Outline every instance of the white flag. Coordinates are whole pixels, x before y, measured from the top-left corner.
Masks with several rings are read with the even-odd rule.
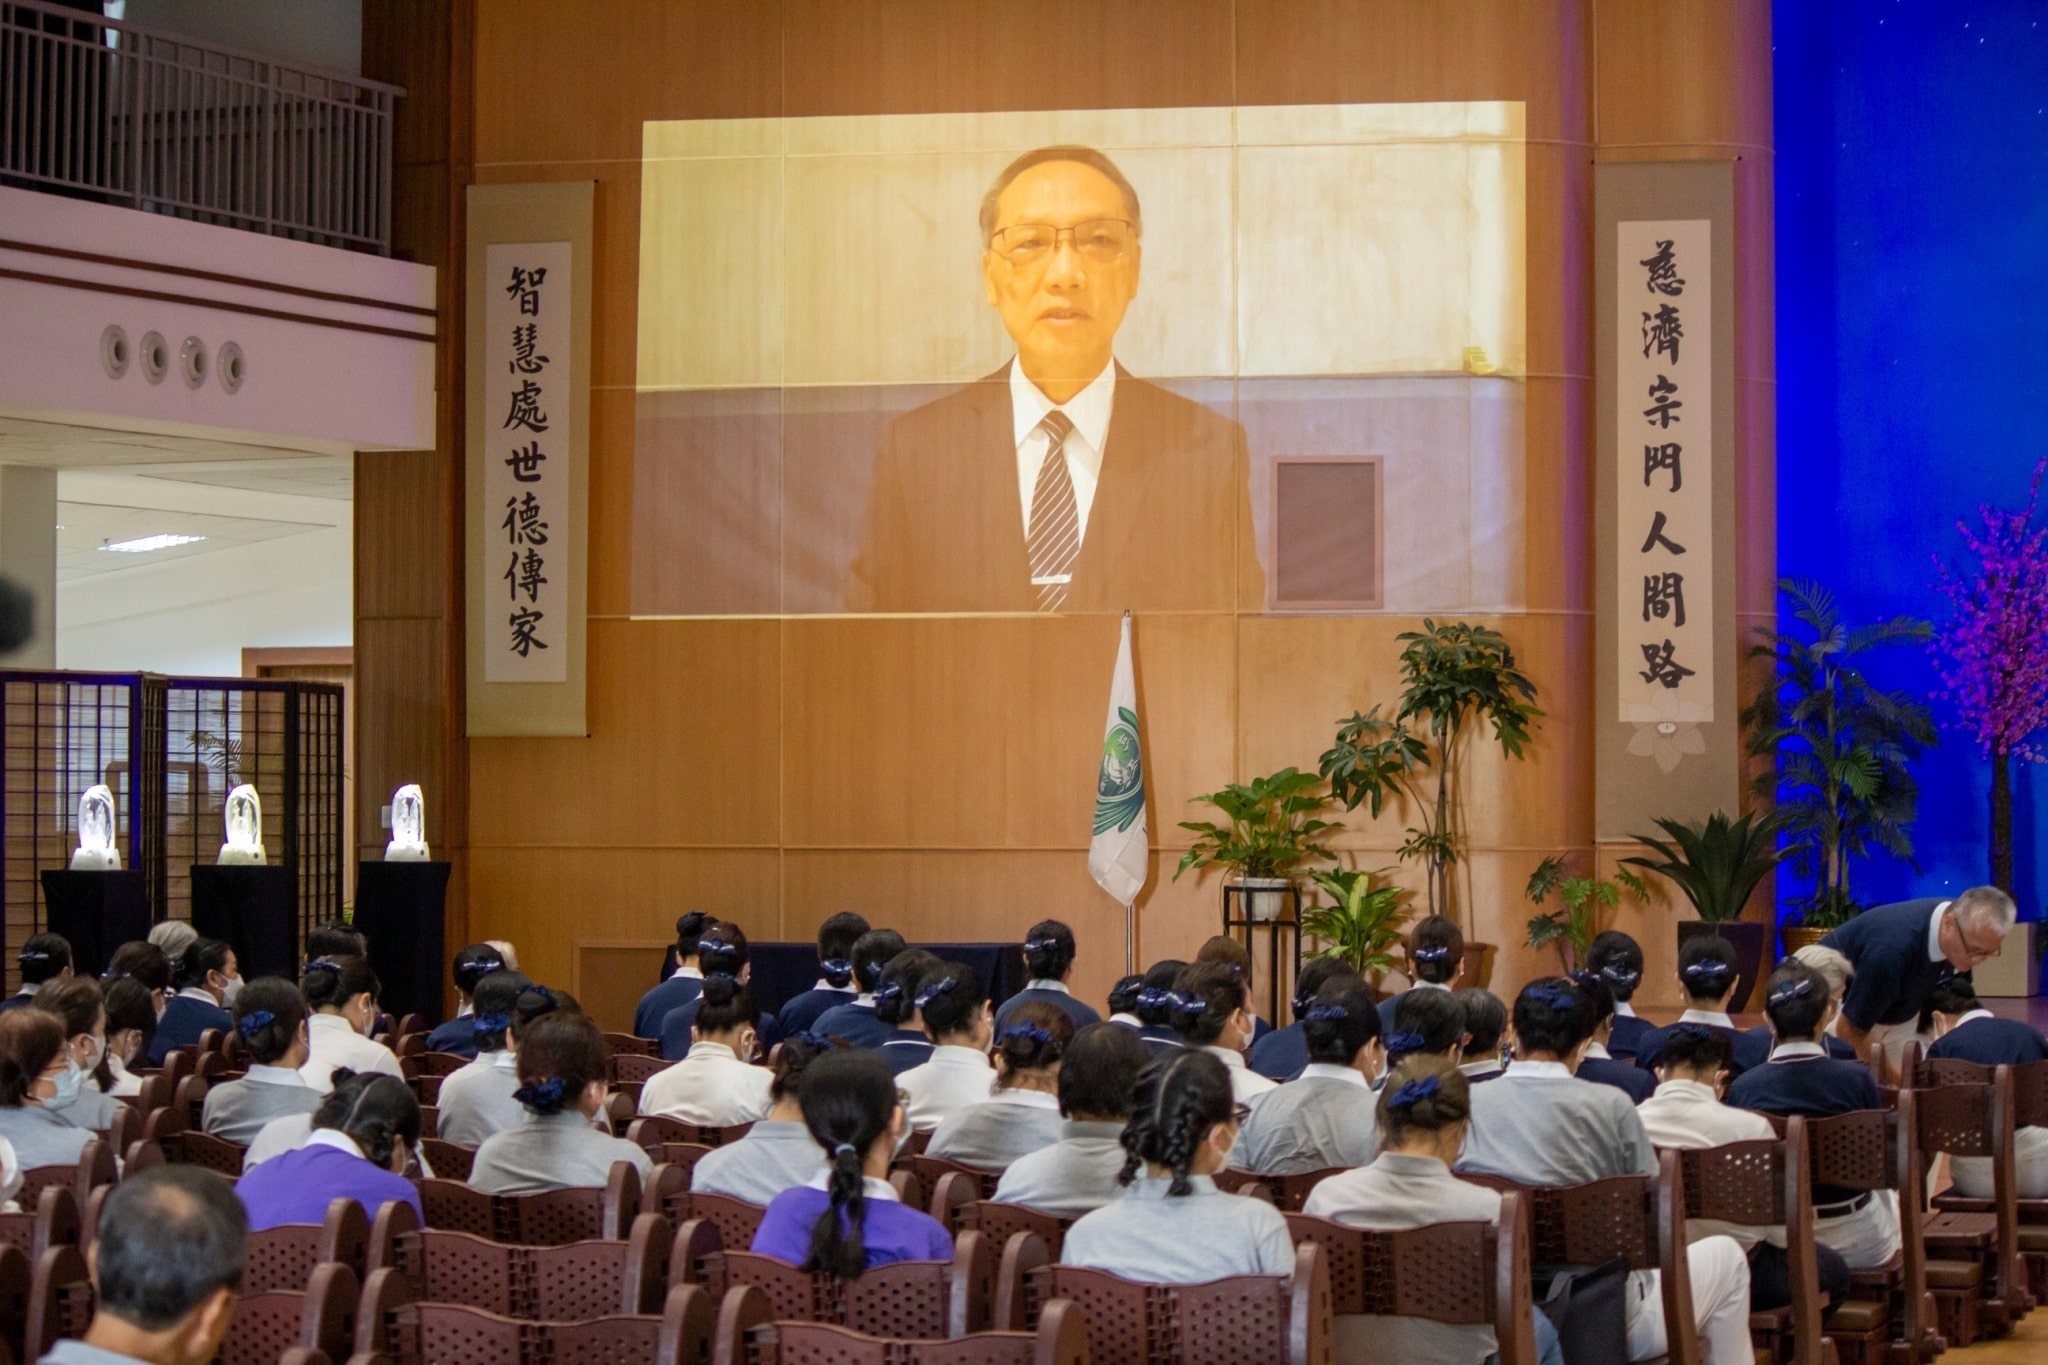
[[[1144,886],[1149,872],[1144,776],[1132,659],[1131,618],[1125,612],[1102,745],[1089,864],[1090,876],[1120,904],[1130,906]]]

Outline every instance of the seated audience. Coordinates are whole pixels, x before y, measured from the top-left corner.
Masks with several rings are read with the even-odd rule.
[[[1471,987],[1454,992],[1454,1000],[1460,1011],[1465,1041],[1457,1068],[1472,1086],[1503,1075],[1502,1044],[1508,1020],[1506,1005],[1485,988]]]
[[[1301,1021],[1304,1014],[1313,1006],[1317,993],[1325,983],[1338,977],[1357,974],[1349,965],[1334,957],[1316,957],[1303,965],[1296,979],[1292,1007],[1295,1021],[1285,1027],[1271,1030],[1251,1048],[1247,1062],[1253,1071],[1276,1081],[1288,1081],[1299,1075],[1309,1062]]]
[[[152,943],[130,941],[115,950],[103,979],[109,981],[125,978],[134,980],[151,993],[154,1019],[160,1020],[164,1011],[174,975],[173,961]],[[137,1065],[148,1065],[146,1049],[137,1059]]]
[[[1585,970],[1571,977],[1593,1009],[1594,1031],[1576,1073],[1579,1079],[1615,1086],[1638,1104],[1649,1098],[1656,1088],[1656,1075],[1631,1062],[1614,1059],[1606,1045],[1615,1016],[1611,988],[1602,974]]]
[[[122,1104],[106,1090],[113,1076],[105,1071],[107,1016],[99,983],[91,978],[71,976],[54,979],[39,988],[35,1006],[63,1020],[69,1057],[86,1076],[77,1101],[66,1116],[74,1123],[98,1132],[106,1131]]]
[[[1228,963],[1200,960],[1180,973],[1175,982],[1175,1025],[1188,1047],[1211,1053],[1226,1067],[1237,1102],[1253,1104],[1278,1087],[1274,1081],[1249,1069],[1244,1052],[1251,1044],[1255,1022],[1243,973]]]
[[[2020,1067],[2048,1060],[2048,1040],[2024,1021],[2000,1018],[1980,1006],[1969,979],[1952,976],[1930,992],[1927,1011],[1931,1016],[1920,1029],[1937,1038],[1928,1050],[1929,1059],[1953,1059],[1990,1067],[2002,1065]],[[2048,1127],[2021,1126],[2014,1135],[2017,1198],[2048,1199]],[[1949,1165],[1957,1194],[1984,1200],[1994,1197],[1991,1158],[1951,1156]]]
[[[842,912],[828,917],[819,927],[817,943],[821,975],[814,987],[786,1001],[777,1015],[779,1036],[786,1037],[808,1031],[827,1010],[855,999],[859,991],[853,983],[852,951],[855,943],[871,929],[866,919],[856,913]]]
[[[565,1188],[603,1188],[616,1161],[630,1162],[644,1181],[653,1167],[645,1151],[635,1143],[608,1135],[593,1126],[607,1096],[607,1049],[599,1027],[585,1015],[563,1009],[540,1018],[519,1034],[516,1058],[519,1087],[514,1096],[528,1112],[525,1122],[487,1138],[476,1152],[469,1183],[489,1193],[527,1194]]]
[[[878,1048],[892,1034],[892,1026],[876,1019],[874,996],[887,965],[906,950],[907,945],[901,934],[889,929],[873,929],[856,940],[851,959],[855,982],[860,992],[852,1001],[828,1009],[814,1024],[811,1031],[823,1037],[837,1037],[858,1048]]]
[[[633,1024],[634,1036],[652,1040],[660,1039],[662,1024],[670,1011],[694,1000],[701,989],[703,977],[697,958],[697,944],[700,936],[713,925],[713,917],[702,911],[691,911],[677,918],[675,925],[676,936],[673,951],[677,963],[670,976],[644,995],[636,1008]]]
[[[1375,1097],[1371,1088],[1386,1069],[1378,1016],[1371,989],[1356,974],[1335,976],[1324,983],[1300,1020],[1309,1058],[1300,1075],[1261,1100],[1244,1126],[1234,1164],[1262,1174],[1289,1175],[1342,1166],[1360,1166],[1372,1160],[1376,1150]]]
[[[95,1292],[92,1319],[81,1339],[60,1339],[42,1359],[45,1365],[116,1365],[120,1362],[146,1362],[150,1365],[190,1365],[215,1359],[232,1322],[247,1253],[248,1225],[245,1210],[227,1183],[200,1167],[167,1164],[140,1172],[111,1187],[89,1258]]]
[[[1193,1284],[1245,1274],[1292,1275],[1295,1251],[1284,1217],[1269,1203],[1220,1191],[1212,1177],[1229,1163],[1245,1112],[1233,1093],[1232,1074],[1212,1051],[1191,1048],[1153,1060],[1139,1078],[1122,1140],[1127,1156],[1119,1179],[1126,1193],[1078,1219],[1065,1235],[1061,1263],[1107,1271],[1129,1280],[1150,1283]],[[1221,964],[1199,964],[1192,972]]]
[[[1392,1030],[1394,1013],[1399,1001],[1414,990],[1454,991],[1463,973],[1464,938],[1455,920],[1442,915],[1431,915],[1418,922],[1410,931],[1406,943],[1409,975],[1413,983],[1409,991],[1391,996],[1379,1004],[1383,1033]]]
[[[1593,1032],[1593,1008],[1583,992],[1566,978],[1554,977],[1533,981],[1519,993],[1511,1014],[1516,1057],[1497,1081],[1470,1090],[1471,1126],[1459,1172],[1494,1175],[1530,1186],[1573,1186],[1622,1175],[1657,1173],[1657,1159],[1632,1101],[1616,1088],[1577,1079],[1574,1074]],[[1748,1365],[1754,1358],[1748,1333],[1749,1271],[1743,1249],[1727,1237],[1710,1237],[1690,1245],[1687,1253],[1696,1323],[1713,1365]],[[1627,1306],[1629,1360],[1643,1360],[1664,1354],[1668,1343],[1657,1271],[1632,1273]]]
[[[476,1058],[443,1078],[437,1097],[437,1137],[472,1149],[494,1134],[521,1123],[525,1110],[513,1096],[519,1085],[516,1072],[517,1032],[558,1008],[554,994],[532,989],[534,984],[523,973],[501,969],[477,982],[473,996],[475,1011],[469,1018]]]
[[[1151,1055],[1182,1049],[1186,1044],[1174,1025],[1177,1010],[1174,983],[1189,964],[1176,959],[1164,959],[1151,966],[1145,974],[1136,1002],[1136,1011],[1141,1022],[1140,1035]]]
[[[1446,1222],[1499,1222],[1501,1199],[1497,1191],[1456,1178],[1450,1170],[1464,1143],[1470,1110],[1470,1083],[1458,1071],[1445,1069],[1438,1059],[1417,1053],[1392,1068],[1375,1106],[1379,1151],[1370,1165],[1320,1181],[1304,1203],[1304,1214],[1372,1231],[1399,1231]],[[1491,1326],[1445,1324],[1410,1316],[1343,1315],[1336,1322],[1338,1358],[1479,1365],[1495,1355],[1498,1337]],[[1534,1321],[1543,1365],[1564,1365],[1554,1329],[1539,1310]]]
[[[28,938],[17,956],[22,985],[16,994],[0,1002],[0,1012],[27,1007],[34,1003],[39,990],[47,983],[72,977],[72,952],[69,942],[61,936],[53,933],[40,933]]]
[[[1615,1016],[1607,1046],[1612,1056],[1622,1060],[1635,1060],[1644,1036],[1653,1031],[1653,1026],[1636,1014],[1631,1002],[1643,974],[1643,955],[1639,944],[1629,935],[1621,931],[1609,930],[1596,935],[1589,947],[1585,966],[1606,979],[1615,1002]]]
[[[1107,998],[1107,1004],[1110,1011],[1107,1021],[1119,1024],[1134,1032],[1143,1027],[1143,1022],[1136,1013],[1138,994],[1143,990],[1144,980],[1143,974],[1132,974],[1120,978],[1112,987]]]
[[[1232,967],[1246,984],[1246,1013],[1251,1022],[1251,1029],[1246,1038],[1246,1050],[1270,1032],[1271,1025],[1252,1009],[1249,984],[1251,980],[1252,960],[1248,946],[1225,933],[1207,939],[1197,953],[1195,965],[1216,963]]]
[[[729,921],[715,921],[699,936],[697,962],[705,983],[720,976],[745,987],[751,979],[751,958],[749,941],[739,926]],[[702,1003],[702,985],[697,998],[670,1011],[660,1025],[661,1056],[669,1060],[680,1060],[690,1052],[698,1009]],[[762,1052],[779,1039],[779,1023],[775,1016],[763,1013],[752,1020],[755,1037]],[[752,1063],[753,1054],[742,1059]]]
[[[128,1069],[133,1065],[141,1065],[146,1058],[157,1024],[154,992],[138,980],[125,976],[108,980],[103,988],[107,1018],[107,1052],[104,1068],[109,1078],[105,1093],[118,1098],[140,1095],[142,1080]]]
[[[422,1109],[404,1081],[379,1073],[358,1074],[338,1068],[333,1089],[312,1115],[312,1130],[304,1145],[247,1171],[234,1187],[248,1211],[252,1231],[286,1225],[323,1223],[329,1203],[338,1198],[353,1198],[372,1220],[386,1202],[405,1202],[424,1221],[419,1188],[403,1175],[422,1131]]]
[[[1014,1011],[1034,1002],[1048,1004],[1067,1013],[1075,1030],[1102,1019],[1092,1007],[1074,997],[1068,986],[1076,956],[1076,943],[1072,929],[1060,920],[1046,919],[1032,926],[1022,946],[1028,977],[1024,988],[1005,1002],[995,1017],[995,1030],[1000,1034]]]
[[[308,1085],[299,1069],[308,1061],[307,1009],[299,988],[280,978],[264,977],[249,983],[235,1000],[236,1033],[249,1061],[242,1079],[212,1086],[205,1095],[202,1112],[202,1131],[247,1148],[267,1124],[280,1117],[313,1113],[320,1106],[321,1094]]]
[[[325,921],[317,925],[309,932],[304,952],[308,959],[331,957],[338,959],[352,957],[367,957],[368,947],[366,937],[347,921],[338,918]]]
[[[1839,1017],[1841,1005],[1855,973],[1854,965],[1840,950],[1820,944],[1809,944],[1790,955],[1811,967],[1821,976],[1828,990],[1831,1007],[1829,1022],[1824,1024],[1819,1039],[1830,1057],[1842,1060],[1860,1060],[1852,1044],[1832,1033],[1833,1020]],[[1770,1026],[1766,1023],[1745,1031],[1753,1065],[1768,1057],[1772,1042]],[[1921,1030],[1927,1032],[1924,1021]]]
[[[898,1143],[906,1131],[906,1116],[896,1097],[896,1082],[881,1057],[859,1049],[836,1049],[814,1058],[804,1069],[798,1092],[803,1121],[816,1146],[826,1155],[826,1168],[803,1184],[784,1190],[769,1203],[751,1245],[752,1251],[843,1280],[856,1280],[867,1270],[907,1260],[951,1260],[954,1242],[941,1224],[923,1212],[903,1206],[887,1178]]]
[[[1699,935],[1685,941],[1680,947],[1678,973],[1681,991],[1689,1003],[1677,1022],[1695,1024],[1721,1031],[1730,1041],[1732,1075],[1738,1076],[1750,1066],[1761,1063],[1768,1052],[1735,1028],[1726,1008],[1739,982],[1739,961],[1732,945],[1715,935]],[[1650,1031],[1637,1041],[1636,1064],[1647,1071],[1654,1071],[1667,1028]]]
[[[905,1095],[908,1119],[915,1131],[930,1132],[961,1111],[990,1097],[997,1076],[988,1058],[992,1024],[986,988],[972,966],[948,962],[923,976],[912,1000],[935,1046],[930,1059],[897,1075],[897,1084]]]
[[[935,1046],[916,1005],[917,992],[924,979],[946,965],[935,955],[920,949],[907,949],[887,964],[873,997],[874,1018],[887,1028],[878,1049],[896,1075],[929,1061]]]
[[[451,971],[459,999],[456,1016],[432,1029],[426,1044],[428,1051],[469,1058],[477,1056],[474,1033],[469,1021],[474,1009],[473,998],[476,987],[485,976],[505,968],[504,956],[489,943],[476,943],[463,948],[455,957]]]
[[[1654,1146],[1677,1150],[1712,1148],[1738,1142],[1775,1139],[1776,1131],[1763,1115],[1722,1103],[1720,1096],[1729,1069],[1729,1048],[1725,1036],[1694,1024],[1674,1028],[1664,1040],[1655,1093],[1636,1110]],[[1687,1226],[1689,1241],[1716,1234],[1730,1236],[1744,1249],[1751,1264],[1751,1311],[1766,1312],[1791,1305],[1792,1293],[1782,1227],[1745,1226],[1717,1220],[1691,1219]],[[1820,1288],[1830,1301],[1840,1300],[1847,1292],[1849,1272],[1845,1261],[1829,1247],[1816,1244]]]
[[[1403,994],[1396,1007],[1393,1032],[1381,1035],[1388,1065],[1411,1055],[1435,1058],[1441,1070],[1461,1066],[1467,1034],[1463,1011],[1456,992],[1410,991]]]
[[[1860,1062],[1830,1058],[1817,1039],[1832,1012],[1824,979],[1812,968],[1794,958],[1782,961],[1767,983],[1765,1005],[1776,1043],[1767,1062],[1741,1074],[1729,1086],[1728,1103],[1764,1113],[1820,1118],[1883,1107],[1872,1073]],[[1816,1184],[1813,1191],[1816,1238],[1840,1252],[1852,1270],[1881,1267],[1900,1249],[1901,1241],[1895,1193]]]
[[[161,1067],[170,1051],[196,1045],[205,1031],[233,1029],[233,1018],[223,1005],[232,991],[238,991],[241,983],[235,953],[225,942],[201,937],[195,939],[173,966],[177,993],[165,1001],[151,1048],[149,1065]]]
[[[309,1055],[301,1070],[307,1084],[322,1095],[330,1089],[329,1073],[341,1066],[358,1073],[375,1071],[403,1078],[399,1062],[390,1048],[368,1036],[379,1018],[381,984],[363,956],[340,958],[319,958],[306,963],[301,988],[312,1013],[308,1021]]]
[[[175,962],[200,937],[189,921],[165,920],[154,925],[146,937],[146,942],[160,950],[168,961]]]
[[[1009,1012],[1009,1022],[996,1031],[993,1046],[995,1073],[993,1094],[955,1114],[936,1129],[926,1152],[981,1169],[1004,1169],[1017,1158],[1060,1142],[1063,1132],[1057,1086],[1066,1051],[1076,1034],[1072,1015],[1041,999]]]
[[[643,1114],[655,1114],[702,1126],[721,1127],[751,1123],[766,1116],[771,1107],[771,1073],[750,1062],[755,1053],[758,1015],[751,992],[729,975],[707,975],[695,1007],[692,1042],[685,1057],[645,1082],[638,1107]]]
[[[1007,1166],[993,1198],[1061,1217],[1075,1217],[1120,1198],[1124,1190],[1120,1178],[1126,1156],[1121,1141],[1137,1079],[1152,1057],[1139,1038],[1126,1028],[1108,1022],[1081,1029],[1067,1048],[1058,1071],[1057,1083],[1061,1122],[1059,1141],[1018,1157]]]
[[[722,1144],[698,1160],[691,1172],[692,1191],[730,1196],[764,1207],[784,1191],[806,1184],[824,1171],[824,1153],[805,1124],[799,1096],[802,1077],[811,1063],[837,1046],[812,1034],[798,1033],[783,1039],[771,1057],[771,1110],[738,1141]]]
[[[71,1121],[68,1111],[76,1105],[86,1077],[71,1058],[62,1021],[56,1016],[33,1007],[0,1013],[0,1138],[11,1144],[23,1171],[49,1166],[75,1164],[95,1133]]]

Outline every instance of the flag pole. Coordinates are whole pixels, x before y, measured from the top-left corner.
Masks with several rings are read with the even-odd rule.
[[[1135,973],[1135,921],[1134,904],[1126,904],[1124,908],[1126,915],[1125,974],[1127,976]]]

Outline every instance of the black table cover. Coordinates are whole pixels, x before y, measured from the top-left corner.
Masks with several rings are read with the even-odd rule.
[[[451,980],[451,962],[445,946],[444,905],[452,864],[445,862],[393,862],[359,861],[353,926],[368,939],[368,958],[381,983],[383,1009],[399,1019],[416,1011],[432,1024],[444,1020],[444,984]]]
[[[297,981],[300,967],[295,873],[291,868],[274,865],[247,866],[193,865],[190,869],[191,925],[201,936],[224,940],[234,949],[242,979],[274,975]]]
[[[96,871],[45,869],[40,874],[46,909],[46,930],[63,936],[71,946],[74,972],[96,977],[103,973],[113,952],[124,943],[145,938],[152,927],[144,874],[138,870]]]

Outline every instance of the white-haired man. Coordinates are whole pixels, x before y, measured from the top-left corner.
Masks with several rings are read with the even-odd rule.
[[[1995,887],[1974,887],[1951,899],[1926,898],[1872,908],[1830,932],[1821,942],[1841,953],[1855,968],[1845,996],[1835,1031],[1866,1060],[1879,1048],[1895,1069],[1901,1064],[1908,1041],[1932,1042],[1920,1029],[1921,1012],[1935,986],[1958,972],[1967,972],[1997,954],[2016,920],[2016,908],[2010,896]]]

